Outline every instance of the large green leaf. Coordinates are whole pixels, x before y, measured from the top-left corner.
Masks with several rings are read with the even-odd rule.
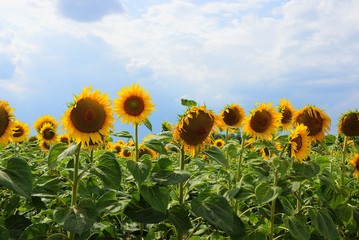
[[[51,226],[47,223],[34,223],[26,228],[24,232],[20,237],[19,240],[36,240],[47,239],[47,232],[50,227]]]
[[[29,219],[22,215],[11,215],[6,218],[4,224],[5,222],[5,226],[7,229],[11,238],[14,239],[18,239],[27,227],[31,225],[31,221]]]
[[[117,195],[115,191],[111,190],[105,193],[97,200],[96,204],[96,208],[99,213],[105,212],[108,213],[115,213],[124,209],[126,205],[130,202],[130,198],[121,197],[117,197]]]
[[[311,179],[317,175],[320,171],[320,167],[318,163],[314,161],[303,161],[302,163],[294,162],[293,165],[293,169],[296,176],[295,176],[298,180]]]
[[[334,240],[339,238],[339,234],[335,224],[331,216],[326,209],[316,209],[310,208],[309,211],[309,215],[312,222],[319,233],[325,237],[330,240]]]
[[[102,155],[101,155],[97,163],[96,167],[91,169],[91,172],[95,175],[101,179],[105,186],[114,189],[118,190],[120,186],[121,178],[121,169],[119,164],[117,161],[115,154],[111,152],[106,152]]]
[[[227,200],[222,196],[213,194],[208,196],[202,196],[194,198],[191,202],[191,208],[194,213],[198,216],[203,217],[203,218],[221,229],[231,236],[241,236],[245,235],[245,228],[243,223],[241,220],[233,211]]]
[[[6,160],[6,164],[5,169],[0,170],[0,185],[4,186],[10,189],[16,193],[29,199],[31,198],[32,188],[32,181],[33,179],[30,167],[26,161],[20,158],[13,157]]]
[[[298,240],[305,240],[310,238],[310,227],[307,223],[306,220],[306,216],[300,215],[297,215],[293,216],[285,217],[284,220],[285,225],[289,230],[289,234],[290,232],[291,236]]]
[[[146,180],[149,175],[151,168],[151,161],[148,159],[144,159],[143,161],[139,162],[137,162],[130,160],[127,161],[127,167],[128,169],[134,177],[139,184],[140,185]]]
[[[124,211],[124,215],[125,214],[133,220],[138,222],[145,223],[157,223],[162,221],[166,219],[166,214],[156,210],[150,206],[147,202],[142,199],[140,201],[136,202],[134,202],[134,201],[127,205],[127,206]]]
[[[175,205],[168,209],[167,215],[169,220],[176,228],[182,232],[187,232],[192,226],[191,221],[189,217],[188,212],[183,206],[179,205]]]
[[[220,149],[214,146],[211,146],[210,149],[207,150],[203,152],[208,158],[217,162],[226,167],[228,166],[228,162],[227,159],[223,153]]]
[[[65,207],[61,207],[57,208],[54,212],[54,220],[67,231],[74,233],[76,233],[80,235],[91,228],[95,222],[97,214],[96,207],[92,200],[86,199],[80,202],[77,206]]]
[[[154,139],[152,139],[146,142],[145,143],[146,146],[151,149],[159,153],[163,154],[167,154],[167,150],[165,148],[162,142],[158,140]]]
[[[160,212],[165,213],[166,213],[168,204],[170,199],[169,193],[169,189],[165,186],[160,186],[156,185],[152,186],[142,185],[141,188],[141,195],[144,199],[151,207]]]
[[[47,159],[48,163],[48,167],[51,168],[51,169],[56,167],[57,159],[60,154],[67,148],[67,145],[64,143],[60,142],[51,146],[51,147],[48,153]]]
[[[158,171],[153,171],[151,174],[151,180],[158,183],[165,185],[173,185],[181,183],[189,179],[191,175],[190,174],[189,172],[181,170],[172,171],[170,170],[160,170]]]
[[[280,194],[281,192],[281,188],[279,187],[272,187],[266,182],[261,182],[255,189],[255,195],[257,200],[259,204],[265,204],[272,201],[277,198]]]

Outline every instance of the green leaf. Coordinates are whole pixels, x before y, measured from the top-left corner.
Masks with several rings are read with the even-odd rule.
[[[8,230],[4,227],[5,226],[0,225],[0,240],[8,240],[10,238]]]
[[[310,227],[307,223],[306,220],[306,216],[300,215],[297,215],[293,216],[285,217],[284,220],[285,225],[289,230],[289,232],[292,236],[293,237],[298,240],[305,240],[310,238]]]
[[[148,130],[152,131],[152,125],[150,121],[146,118],[144,122],[143,123],[147,128]]]
[[[241,236],[245,235],[245,228],[243,223],[239,217],[233,212],[232,208],[227,201],[223,196],[212,194],[206,197],[198,197],[194,198],[191,202],[191,208],[194,213],[198,216],[203,217],[204,219],[218,227],[233,237],[234,236]]]
[[[348,204],[342,204],[338,206],[337,211],[340,219],[341,219],[345,226],[346,226],[353,223],[354,219],[354,207],[352,205]]]
[[[96,204],[96,208],[99,213],[101,213],[112,208],[118,201],[116,197],[116,192],[114,191],[108,191],[99,198]]]
[[[10,189],[16,193],[29,199],[31,198],[32,188],[32,181],[33,179],[30,167],[26,161],[20,158],[13,157],[6,160],[6,165],[4,170],[0,170],[0,185],[4,186]]]
[[[310,179],[314,177],[320,172],[320,168],[319,164],[314,161],[303,161],[302,163],[294,162],[293,165],[293,169],[297,179],[299,180]]]
[[[52,145],[48,153],[47,159],[48,163],[48,167],[52,169],[56,167],[56,164],[58,156],[67,148],[67,145],[64,143],[60,142],[53,145]]]
[[[275,188],[270,186],[269,183],[265,182],[261,182],[255,189],[255,195],[257,200],[259,204],[265,204],[272,201],[277,198],[280,194],[281,192],[281,188],[279,187],[275,187]]]
[[[181,104],[184,106],[188,107],[197,106],[197,103],[193,100],[183,99],[183,97],[181,100]]]
[[[9,233],[10,237],[17,240],[27,227],[31,225],[31,221],[29,219],[22,215],[11,215],[5,219],[5,226],[7,229]]]
[[[160,186],[156,185],[152,186],[142,185],[141,188],[141,195],[148,204],[154,209],[160,212],[165,213],[166,213],[168,204],[170,199],[169,193],[169,189],[168,188],[164,186]]]
[[[60,161],[67,157],[73,156],[75,154],[79,147],[79,146],[80,145],[73,144],[69,145],[59,156],[58,154],[57,161]]]
[[[47,231],[49,230],[50,226],[48,223],[34,223],[25,229],[24,233],[20,236],[19,240],[36,240],[47,239]]]
[[[56,233],[51,235],[46,239],[49,240],[68,240],[68,237],[64,234],[58,233]]]
[[[154,139],[152,139],[146,142],[145,143],[146,146],[151,149],[159,153],[163,154],[167,154],[167,151],[164,146],[161,141]]]
[[[214,146],[211,146],[210,149],[203,152],[208,158],[213,160],[226,167],[228,167],[228,163],[227,159],[224,155],[222,151],[218,148]]]
[[[285,176],[290,166],[290,162],[286,159],[281,159],[277,157],[276,156],[273,160],[273,164],[276,170],[277,168],[281,176]]]
[[[151,161],[148,159],[144,159],[144,160],[140,162],[136,162],[132,160],[128,160],[127,163],[127,167],[128,169],[134,177],[139,184],[140,185],[146,180],[149,175],[151,168]]]
[[[309,216],[318,232],[323,236],[330,240],[334,240],[339,238],[339,234],[331,216],[326,209],[311,209],[313,208],[309,209]]]
[[[190,221],[189,215],[187,211],[183,206],[179,205],[175,205],[168,209],[167,215],[169,220],[176,228],[182,232],[187,232],[191,227],[192,229],[191,219]]]
[[[54,215],[54,220],[67,231],[81,235],[83,233],[87,231],[92,227],[95,222],[97,214],[96,207],[94,203],[90,199],[86,199],[79,202],[78,206],[64,207],[56,208]]]
[[[124,215],[125,214],[133,220],[142,223],[157,223],[162,221],[166,218],[166,214],[156,210],[150,206],[147,202],[141,199],[139,202],[132,202],[128,204],[124,211]]]
[[[101,179],[105,186],[114,189],[118,190],[120,188],[121,178],[121,168],[114,153],[110,152],[105,152],[104,154],[99,157],[96,167],[91,169],[91,172],[95,175]]]
[[[189,172],[181,170],[172,171],[170,170],[160,170],[158,171],[153,171],[151,174],[151,180],[160,184],[167,185],[173,185],[181,183],[189,179],[191,175],[190,174]]]
[[[129,133],[131,132],[125,131],[120,131],[122,132],[112,133],[110,134],[117,137],[128,138],[133,138],[133,136]]]

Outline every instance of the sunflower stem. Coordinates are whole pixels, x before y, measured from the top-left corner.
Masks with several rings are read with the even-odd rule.
[[[344,136],[344,140],[342,152],[342,160],[340,168],[340,187],[342,188],[344,185],[344,174],[346,159],[347,140],[347,136]]]
[[[179,204],[182,205],[184,204],[184,198],[185,200],[184,193],[184,189],[185,183],[183,182],[182,181],[179,185]],[[180,157],[179,166],[180,170],[183,171],[185,167],[185,152],[183,147],[181,147]],[[183,239],[183,233],[181,229],[177,229],[177,239],[179,240]]]
[[[236,180],[236,184],[240,181],[242,173],[242,169],[241,167],[243,158],[244,148],[245,139],[245,135],[243,132],[241,142],[241,150],[238,162],[237,171]]]
[[[135,161],[137,162],[139,161],[139,157],[138,142],[138,125],[136,122],[134,127],[135,135]]]
[[[270,234],[269,239],[272,240],[274,239],[274,228],[275,212],[276,202],[277,198],[276,198],[272,200],[271,207],[271,213],[270,230]],[[276,188],[278,183],[278,170],[276,169],[275,168],[274,177],[273,187]]]
[[[75,207],[77,204],[77,197],[79,178],[79,161],[81,146],[81,142],[78,146],[75,154],[74,163],[73,181],[72,188],[71,203],[71,207]],[[70,232],[69,235],[69,239],[72,240],[74,239],[75,234],[72,232]]]

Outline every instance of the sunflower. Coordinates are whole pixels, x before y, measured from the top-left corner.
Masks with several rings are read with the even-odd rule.
[[[48,151],[49,150],[51,146],[45,141],[41,140],[39,143],[39,146],[41,150]]]
[[[140,145],[139,148],[139,160],[143,155],[148,154],[152,160],[155,160],[157,155],[157,153],[153,150],[147,147],[145,146],[147,145]]]
[[[71,144],[70,143],[70,138],[68,134],[64,133],[64,134],[59,135],[57,139],[58,142],[61,142],[66,144],[67,145]]]
[[[63,128],[67,130],[70,137],[78,143],[83,143],[88,146],[93,145],[102,144],[104,140],[104,136],[108,135],[110,128],[113,128],[113,124],[114,118],[112,113],[111,104],[107,94],[101,93],[99,90],[93,91],[91,87],[87,88],[85,87],[82,92],[78,97],[75,97],[73,104],[68,108],[63,116],[62,115]]]
[[[49,144],[49,145],[55,143],[57,139],[57,134],[56,129],[54,129],[53,125],[49,123],[44,123],[41,128],[39,132],[39,139],[43,140],[44,141]]]
[[[121,153],[123,149],[123,146],[126,144],[121,140],[119,141],[118,141],[115,143],[111,145],[110,149],[114,151],[118,156],[121,156]]]
[[[355,168],[353,175],[358,178],[359,178],[359,154],[355,154],[353,158],[352,158],[350,162]]]
[[[303,160],[307,158],[310,152],[310,145],[311,139],[309,135],[308,129],[305,125],[301,124],[300,124],[293,130],[292,130],[289,136],[289,142],[291,154],[295,161],[298,160],[301,164]]]
[[[270,153],[269,149],[266,147],[265,147],[261,149],[262,154],[262,158],[265,160],[269,160],[271,154]]]
[[[290,103],[291,102],[285,99],[280,99],[280,103],[278,107],[278,109],[282,116],[281,119],[281,125],[284,131],[285,130],[289,130],[292,126],[292,119],[295,112],[295,110]]]
[[[309,132],[309,136],[313,138],[314,141],[322,141],[324,138],[324,134],[329,131],[331,120],[324,112],[324,111],[314,106],[309,105],[297,111],[293,117],[293,122],[294,120],[295,125],[303,124],[307,127]]]
[[[217,148],[221,148],[225,145],[225,141],[222,139],[216,139],[214,142],[214,146],[219,147]]]
[[[30,128],[29,127],[26,123],[15,120],[12,133],[11,140],[13,142],[22,142],[26,140],[27,139],[30,132]]]
[[[351,111],[346,113],[341,116],[339,122],[338,126],[338,130],[339,134],[343,134],[347,136],[353,137],[354,136],[359,136],[359,111],[355,110],[357,111]]]
[[[7,145],[11,138],[13,130],[14,124],[14,116],[12,112],[13,110],[14,109],[9,106],[8,102],[0,100],[0,145]]]
[[[130,149],[126,148],[123,148],[121,152],[121,157],[130,159],[131,157],[132,159],[133,153]]]
[[[249,135],[257,139],[257,138],[265,140],[269,140],[272,138],[272,134],[276,132],[277,129],[280,124],[281,117],[282,117],[280,113],[276,112],[274,107],[271,107],[271,103],[265,104],[267,103],[262,103],[256,108],[251,111],[250,115],[245,118],[245,124],[242,130]]]
[[[202,148],[205,143],[211,143],[211,132],[216,130],[220,126],[221,122],[220,118],[212,112],[207,110],[205,106],[198,107],[194,106],[189,109],[186,112],[181,118],[175,128],[173,134],[174,139],[179,142],[184,149],[189,150],[193,157],[197,148],[198,147]]]
[[[162,132],[165,131],[172,131],[172,127],[170,123],[166,121],[165,121],[163,122],[162,122],[161,126]]]
[[[53,116],[49,115],[45,115],[36,119],[36,120],[33,126],[36,131],[39,132],[45,123],[48,123],[52,125],[53,129],[56,129],[56,131],[58,127],[58,123],[57,121]]]
[[[244,110],[240,105],[236,104],[232,104],[227,106],[221,111],[220,116],[225,124],[226,126],[233,127],[241,127],[243,120],[245,116]]]
[[[132,84],[131,87],[122,88],[120,92],[118,92],[118,98],[114,100],[114,110],[119,117],[122,118],[122,122],[127,124],[131,123],[135,124],[139,124],[145,121],[154,109],[154,105],[152,102],[151,97],[146,91],[141,88],[139,84]]]

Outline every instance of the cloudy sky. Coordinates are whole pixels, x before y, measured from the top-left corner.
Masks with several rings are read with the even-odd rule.
[[[323,109],[332,119],[331,132],[336,133],[338,119],[342,113],[359,108],[359,0],[353,0],[144,0],[0,0],[0,99],[8,101],[15,110],[16,118],[31,125],[40,116],[49,114],[59,119],[66,109],[66,103],[72,102],[74,94],[79,94],[84,86],[89,86],[107,93],[113,100],[120,89],[133,83],[138,83],[150,92],[157,109],[150,117],[155,132],[159,132],[161,121],[177,122],[177,115],[183,113],[185,109],[180,103],[181,98],[192,99],[219,113],[226,104],[238,103],[248,112],[259,102],[272,102],[276,106],[281,98],[289,99],[296,109],[311,104]],[[132,126],[122,125],[117,121],[115,131],[132,130]]]

